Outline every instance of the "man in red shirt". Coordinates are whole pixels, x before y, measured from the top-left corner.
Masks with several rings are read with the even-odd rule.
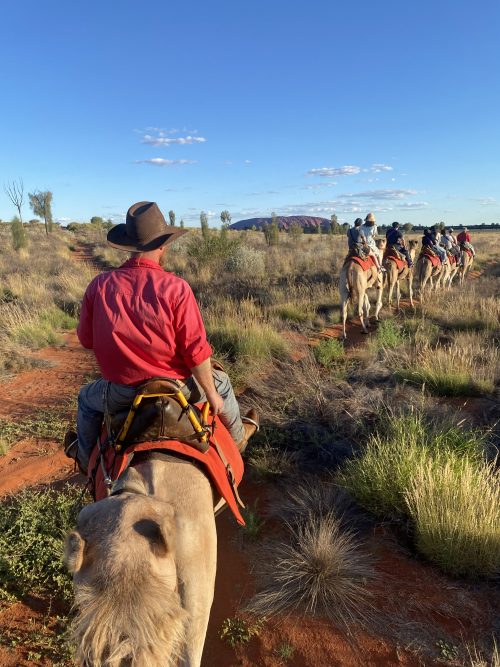
[[[77,422],[78,440],[78,463],[85,470],[91,451],[98,438],[106,405],[110,414],[125,410],[131,405],[138,385],[154,377],[166,377],[180,381],[187,399],[196,402],[209,401],[213,414],[218,414],[242,452],[258,425],[258,414],[252,409],[242,420],[232,386],[226,373],[212,368],[211,359],[212,349],[208,343],[201,315],[193,293],[187,282],[161,268],[166,255],[167,245],[187,231],[168,225],[155,202],[138,202],[127,211],[126,223],[115,226],[107,233],[110,246],[133,253],[132,257],[117,269],[99,274],[88,286],[83,299],[77,334],[83,346],[94,351],[102,374],[101,378],[83,387],[79,394]]]
[[[475,257],[475,251],[471,243],[471,236],[469,231],[467,227],[463,227],[465,228],[457,235],[457,241],[460,245],[470,249]]]

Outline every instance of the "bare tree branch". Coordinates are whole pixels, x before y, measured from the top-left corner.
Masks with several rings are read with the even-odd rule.
[[[24,186],[22,178],[19,178],[18,181],[13,181],[4,185],[4,190],[6,194],[12,203],[17,209],[21,224],[23,223],[21,209],[23,204],[24,196]]]

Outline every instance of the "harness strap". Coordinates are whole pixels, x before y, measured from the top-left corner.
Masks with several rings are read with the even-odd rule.
[[[231,466],[227,460],[222,449],[221,448],[218,443],[214,433],[212,433],[212,441],[220,458],[225,466],[227,477],[235,497],[239,505],[243,508],[245,508],[245,506],[239,495],[236,483],[234,474]]]

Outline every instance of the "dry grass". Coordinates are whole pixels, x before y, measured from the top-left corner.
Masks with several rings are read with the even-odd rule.
[[[354,533],[342,529],[336,515],[332,513],[317,516],[308,512],[306,518],[294,525],[287,524],[287,542],[274,544],[269,557],[265,588],[254,597],[248,606],[248,610],[262,616],[269,617],[292,611],[302,611],[308,614],[322,614],[331,621],[349,631],[353,624],[367,622],[370,614],[368,582],[374,575],[370,559],[363,551]]]
[[[427,459],[418,461],[411,478],[406,498],[409,514],[415,523],[415,536],[417,549],[442,570],[453,575],[463,575],[492,577],[500,573],[500,472],[496,467],[496,463],[481,463],[465,458],[458,459],[449,453],[446,459],[431,460]]]

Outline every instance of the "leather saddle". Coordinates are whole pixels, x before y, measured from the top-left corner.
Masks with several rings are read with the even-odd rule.
[[[203,425],[203,418],[200,409],[184,400],[182,405],[178,397],[182,385],[166,378],[154,378],[139,386],[136,393],[136,399],[129,410],[109,415],[109,426],[111,438],[115,444],[125,448],[130,445],[145,442],[161,440],[177,440],[186,444],[191,445],[203,452],[209,447],[203,440],[204,431],[196,431],[193,425],[193,417],[197,420],[198,424]],[[136,405],[139,396],[141,401]]]
[[[398,249],[394,244],[390,244],[387,246],[387,250],[385,254],[385,258],[394,257],[399,260],[402,261],[406,261],[405,257]]]

